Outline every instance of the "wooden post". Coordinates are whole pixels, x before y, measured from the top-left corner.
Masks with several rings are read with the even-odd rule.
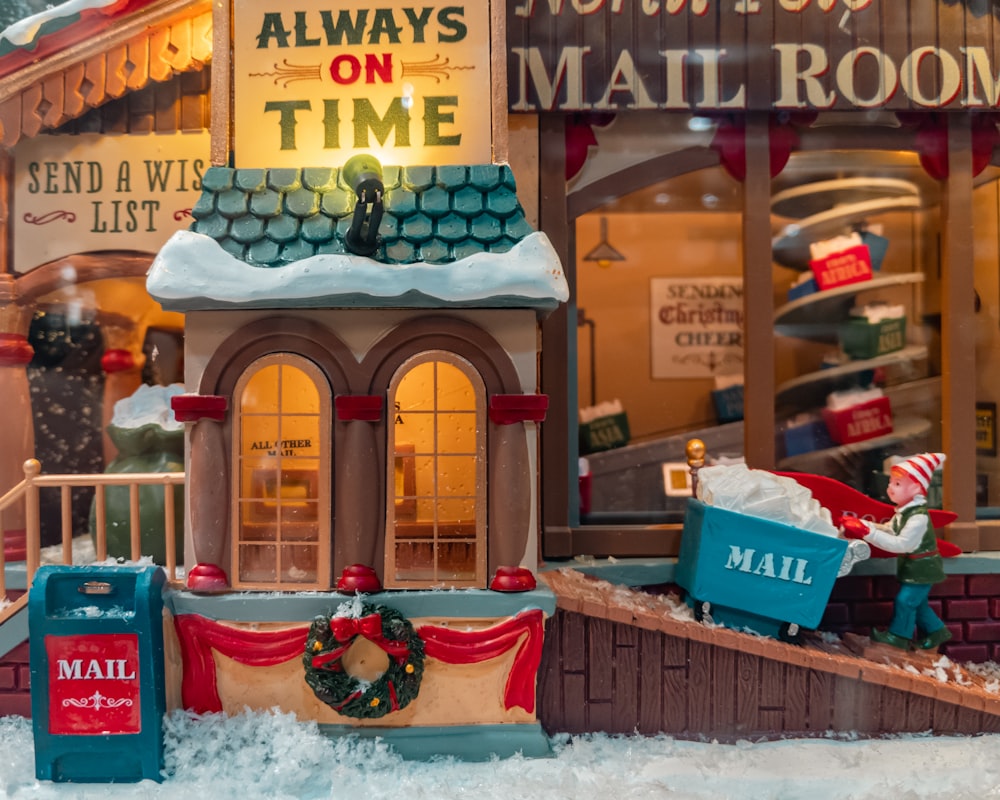
[[[565,124],[562,115],[542,115],[540,122],[541,163],[539,217],[541,226],[557,250],[570,286],[570,300],[553,311],[542,323],[541,391],[549,396],[552,412],[549,422],[541,428],[542,454],[540,472],[547,477],[542,486],[543,556],[555,558],[573,554],[571,525],[579,524],[577,476],[578,453],[577,430],[577,387],[569,365],[576,362],[576,294],[575,253],[570,244],[570,222],[567,217],[565,173]]]
[[[94,507],[95,515],[96,543],[95,541],[96,559],[99,563],[107,559],[107,525],[106,498],[105,487],[98,484],[95,488]]]
[[[34,483],[34,479],[40,474],[41,466],[37,459],[32,458],[25,461],[23,465],[23,473],[26,484],[24,509],[26,536],[26,573],[27,585],[30,587],[34,575],[40,564],[40,533],[39,492],[38,488]]]
[[[63,485],[60,490],[61,528],[61,536],[62,558],[64,564],[73,564],[72,541],[73,536],[72,525],[72,488],[68,485]]]
[[[744,194],[742,236],[744,267],[743,307],[744,323],[744,453],[748,466],[761,469],[774,469],[776,460],[774,429],[775,364],[773,330],[774,302],[770,222],[770,167],[769,118],[766,113],[748,113],[745,130],[746,176],[743,186]]]
[[[949,527],[947,536],[966,552],[980,549],[979,530],[976,521],[975,491],[976,469],[975,409],[976,387],[970,384],[970,376],[976,376],[975,341],[976,327],[972,322],[974,295],[972,143],[969,114],[948,114],[948,175],[943,188],[942,338],[941,353],[943,385],[942,404],[942,444],[948,458],[943,473],[945,507],[958,514],[958,520]]]
[[[136,483],[128,486],[129,492],[129,515],[130,537],[130,557],[132,561],[137,562],[141,557],[141,521],[139,503],[139,487]]]
[[[213,41],[210,100],[211,104],[211,132],[210,157],[212,166],[228,166],[232,143],[233,124],[232,115],[232,59],[231,52],[232,4],[231,0],[212,3],[212,27]]]
[[[172,581],[176,579],[176,533],[175,526],[176,522],[175,515],[175,488],[168,478],[164,478],[164,522],[166,554],[166,562],[165,567],[167,574],[168,580]]]

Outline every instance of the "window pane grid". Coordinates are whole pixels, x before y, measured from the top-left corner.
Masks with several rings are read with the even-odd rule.
[[[319,588],[321,569],[328,555],[320,544],[328,527],[325,508],[328,502],[320,497],[320,473],[325,471],[328,456],[323,451],[323,410],[329,401],[319,393],[321,376],[301,359],[285,354],[262,358],[263,366],[248,370],[248,377],[239,383],[240,435],[235,445],[238,466],[235,535],[236,573],[243,584]],[[292,360],[304,363],[305,369],[299,368]]]
[[[478,399],[467,369],[439,360],[431,360],[403,370],[393,389],[399,416],[391,441],[395,443],[397,435],[417,437],[417,442],[392,448],[393,464],[408,461],[414,474],[413,491],[401,491],[398,475],[391,491],[390,532],[394,545],[387,548],[387,571],[399,584],[461,582],[471,585],[476,581],[484,528],[481,516],[481,415],[482,401]],[[403,509],[411,509],[412,517],[402,515]]]

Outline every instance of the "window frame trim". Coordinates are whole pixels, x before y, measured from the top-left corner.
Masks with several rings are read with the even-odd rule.
[[[396,393],[401,382],[411,370],[424,363],[444,362],[459,369],[470,382],[475,396],[476,436],[476,541],[475,575],[473,579],[449,581],[436,578],[427,580],[402,580],[394,578],[395,568],[396,523],[395,470],[396,447],[395,424],[387,418],[386,439],[385,542],[383,568],[383,583],[386,589],[427,589],[436,587],[485,589],[487,585],[489,500],[487,483],[488,477],[488,416],[486,383],[481,373],[471,361],[461,355],[443,349],[421,350],[404,359],[393,372],[387,387],[387,407],[394,408]],[[436,543],[437,535],[435,531],[432,543]],[[435,555],[435,572],[437,567]]]
[[[279,591],[323,591],[332,588],[331,568],[333,521],[331,487],[334,460],[333,455],[334,446],[332,426],[333,402],[333,390],[325,373],[314,361],[298,353],[282,351],[262,355],[249,362],[241,372],[233,389],[231,459],[233,467],[230,483],[231,496],[230,555],[231,583],[234,589],[245,589]],[[242,409],[243,392],[256,373],[270,365],[291,366],[299,369],[311,379],[319,394],[318,433],[320,442],[319,465],[317,479],[318,493],[316,549],[316,580],[311,582],[283,582],[279,572],[276,581],[244,581],[240,579],[240,561],[241,545],[246,543],[242,536],[241,498],[242,460],[241,448],[244,417]],[[276,568],[279,550],[283,543],[279,530],[276,542]],[[279,406],[277,419],[283,415]]]

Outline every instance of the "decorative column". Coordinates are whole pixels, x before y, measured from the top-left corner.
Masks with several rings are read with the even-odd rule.
[[[339,395],[334,400],[337,422],[343,424],[343,433],[336,441],[339,449],[335,474],[335,496],[334,575],[349,566],[358,564],[374,568],[377,574],[381,573],[384,556],[384,535],[377,535],[381,528],[379,520],[382,498],[379,488],[383,483],[376,471],[379,461],[375,430],[376,424],[383,419],[384,397],[375,395]]]
[[[25,367],[33,358],[33,350],[27,338],[32,309],[18,304],[16,281],[12,275],[0,274],[0,396],[3,400],[4,421],[0,428],[0,494],[9,490],[23,479],[23,464],[34,456],[34,429],[29,386]],[[25,558],[25,520],[23,508],[16,506],[3,513],[4,543],[5,557],[9,560],[19,560]]]
[[[230,499],[229,462],[222,423],[225,419],[228,406],[227,398],[214,395],[183,394],[172,397],[171,403],[176,419],[188,426],[188,447],[186,493],[190,539],[195,565],[187,570],[187,587],[200,591],[223,591],[230,585],[224,565],[228,562],[228,546]],[[190,561],[185,547],[185,564]]]
[[[532,524],[532,501],[538,498],[537,472],[532,470],[524,422],[540,423],[545,419],[549,402],[548,395],[491,395],[489,405],[489,417],[491,422],[488,471],[489,513],[489,557],[488,570],[490,574],[501,568],[518,567],[525,558]]]
[[[101,362],[105,375],[102,420],[104,459],[107,466],[118,454],[107,433],[107,426],[112,420],[115,402],[132,395],[142,383],[142,370],[145,360],[142,350],[145,328],[129,317],[117,313],[101,312],[98,316],[105,347]]]

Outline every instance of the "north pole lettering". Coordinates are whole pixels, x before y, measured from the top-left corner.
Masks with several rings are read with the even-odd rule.
[[[589,16],[607,11],[614,14],[620,14],[635,7],[642,16],[654,17],[663,14],[674,16],[689,13],[696,16],[703,16],[710,11],[710,0],[523,0],[514,10],[515,15],[522,17],[532,17],[539,7],[546,7],[552,16],[567,15]],[[801,13],[812,5],[826,13],[837,10],[849,12],[861,11],[870,6],[874,0],[778,0],[777,7],[784,12]],[[762,0],[717,0],[720,10],[728,8],[742,15],[760,14]]]

